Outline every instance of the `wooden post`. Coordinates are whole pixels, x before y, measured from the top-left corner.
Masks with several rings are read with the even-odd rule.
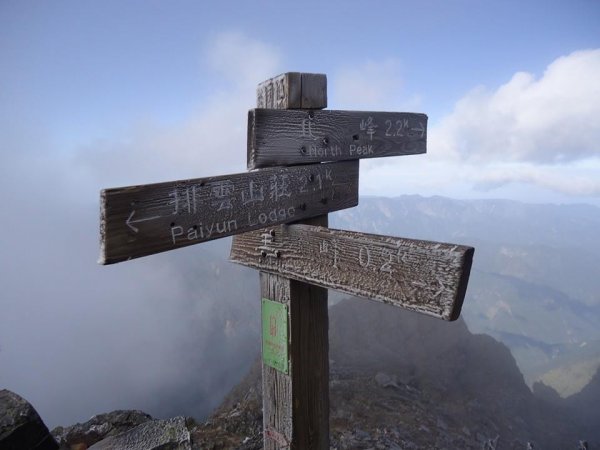
[[[268,450],[285,448],[296,449],[329,449],[329,365],[327,289],[289,279],[279,275],[260,272],[261,298],[285,305],[288,317],[287,337],[288,349],[288,371],[278,370],[265,362],[266,349],[263,337],[263,414],[264,448]],[[304,74],[285,74],[260,84],[257,90],[257,105],[275,109],[301,108],[305,105],[314,109],[326,107],[326,75]],[[302,222],[314,225],[328,226],[328,215],[324,215]],[[263,334],[265,329],[269,324],[263,322]],[[263,304],[263,321],[265,317]]]

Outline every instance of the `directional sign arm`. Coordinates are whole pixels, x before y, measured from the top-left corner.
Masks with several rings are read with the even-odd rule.
[[[459,317],[469,277],[474,249],[466,246],[345,231],[307,225],[284,225],[272,229],[260,230],[235,237],[230,258],[234,262],[265,271],[276,273],[305,282],[380,301],[448,320],[454,320]]]
[[[106,189],[101,192],[101,209],[100,232],[101,249],[100,264],[110,264],[249,231],[271,225],[295,221],[358,205],[358,161],[349,161],[337,163],[264,169],[247,173],[119,188]]]
[[[292,110],[255,109],[249,111],[248,122],[248,168],[254,168],[281,165],[304,164],[308,163],[418,154],[426,153],[427,115],[415,113],[319,110],[306,111]]]

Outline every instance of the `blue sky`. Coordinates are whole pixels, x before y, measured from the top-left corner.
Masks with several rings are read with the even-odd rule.
[[[176,169],[174,149],[188,155],[180,160],[181,167],[192,162],[194,152],[204,167],[220,173],[243,170],[245,111],[253,106],[253,88],[261,79],[286,71],[321,72],[329,76],[330,109],[404,110],[427,113],[430,118],[429,156],[364,162],[361,186],[362,193],[392,196],[405,193],[442,194],[464,197],[508,197],[530,201],[570,202],[581,201],[599,204],[599,166],[598,121],[585,123],[595,129],[582,131],[594,135],[583,142],[561,130],[561,142],[567,157],[533,159],[516,151],[504,159],[500,148],[490,149],[498,136],[489,128],[502,126],[499,122],[519,122],[503,128],[503,134],[529,140],[528,132],[512,133],[524,127],[537,134],[533,144],[541,156],[547,143],[540,135],[555,132],[559,122],[580,118],[571,110],[541,126],[516,117],[529,99],[542,97],[539,106],[532,108],[530,122],[548,107],[560,109],[563,92],[574,88],[568,78],[581,71],[591,72],[583,96],[586,103],[598,100],[598,83],[593,82],[599,59],[597,52],[561,71],[562,82],[546,88],[539,86],[549,65],[576,52],[600,48],[600,3],[589,0],[565,2],[470,1],[378,2],[217,2],[167,1],[41,2],[4,0],[0,5],[0,86],[1,150],[5,164],[31,151],[42,153],[50,164],[70,166],[69,173],[120,164],[126,177],[105,177],[93,173],[101,188],[114,181],[119,185],[213,174],[205,170]],[[529,84],[504,96],[500,103],[513,103],[500,113],[493,97],[522,71],[530,75]],[[209,127],[236,134],[216,143],[198,130],[208,118]],[[471,112],[482,116],[467,121],[455,110],[460,101],[477,102]],[[440,141],[455,143],[447,152],[460,156],[451,165],[439,147]],[[169,170],[135,166],[143,155]],[[133,153],[137,156],[114,161],[111,152]],[[215,147],[222,157],[211,158],[202,147]],[[569,156],[584,145],[593,146],[574,159]],[[579,109],[590,115],[599,109],[583,104]],[[382,178],[403,178],[406,182],[381,183]],[[453,130],[442,132],[440,123],[453,122]],[[419,184],[409,182],[413,173],[419,172]],[[455,172],[455,181],[446,180],[448,171]],[[564,187],[575,178],[578,188]]]
[[[319,72],[328,75],[329,108],[421,112],[429,115],[428,154],[361,161],[360,195],[441,195],[466,198],[494,197],[539,202],[600,204],[600,4],[597,0],[547,1],[236,1],[54,1],[0,0],[0,191],[2,196],[0,246],[0,387],[8,387],[30,399],[50,425],[67,424],[110,409],[145,407],[143,402],[172,381],[172,370],[186,371],[186,358],[174,361],[180,342],[186,342],[201,320],[210,320],[210,303],[198,302],[191,313],[172,259],[198,247],[108,267],[98,267],[98,192],[103,188],[246,171],[246,116],[255,103],[255,87],[260,81],[286,71]]]

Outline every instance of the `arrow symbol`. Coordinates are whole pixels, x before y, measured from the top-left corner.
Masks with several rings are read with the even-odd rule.
[[[162,216],[156,216],[145,218],[134,220],[132,220],[134,215],[135,215],[135,210],[133,210],[126,221],[126,225],[134,232],[136,233],[140,230],[132,224],[148,221],[157,219],[161,217]]]
[[[416,131],[421,133],[421,138],[423,137],[425,132],[425,128],[422,122],[419,122],[419,128],[412,127],[411,130],[412,131]]]

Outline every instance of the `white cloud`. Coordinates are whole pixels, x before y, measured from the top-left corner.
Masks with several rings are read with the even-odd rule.
[[[564,202],[581,201],[600,205],[600,159],[589,160],[559,165],[541,165],[519,162],[484,164],[473,164],[469,162],[447,160],[428,154],[376,160],[366,160],[361,162],[361,194],[394,196],[404,194],[441,195],[459,198],[504,197],[523,201],[542,202]]]
[[[217,89],[208,95],[196,114],[175,125],[164,125],[156,120],[125,126],[119,135],[86,144],[73,153],[57,153],[52,130],[39,129],[33,124],[11,127],[10,133],[0,133],[0,190],[7,192],[0,218],[7,231],[0,236],[0,268],[3,272],[3,313],[0,317],[0,383],[29,398],[50,426],[84,420],[94,413],[120,408],[154,408],[161,400],[147,392],[189,391],[188,379],[200,387],[196,395],[208,402],[218,398],[223,379],[194,372],[195,360],[205,365],[212,359],[213,349],[205,349],[190,359],[188,348],[208,340],[207,334],[219,308],[213,301],[210,287],[191,298],[178,267],[184,267],[193,248],[138,260],[116,267],[98,267],[98,201],[101,188],[223,174],[246,169],[246,130],[247,110],[255,105],[255,85],[263,78],[276,74],[280,59],[276,49],[235,33],[218,34],[205,50],[211,71],[204,79],[216,73],[221,77]],[[40,380],[40,373],[54,385],[51,393]],[[35,273],[35,283],[23,283],[24,275]],[[211,254],[211,243],[202,245],[202,251]],[[230,358],[238,368],[240,358]],[[222,378],[230,375],[216,371]]]
[[[331,98],[330,104],[335,105],[335,109],[384,110],[409,110],[418,109],[420,101],[419,95],[409,98],[405,98],[404,85],[401,74],[401,66],[398,60],[390,58],[382,61],[369,61],[341,69],[334,75],[329,83],[329,94]]]
[[[212,68],[217,71],[224,77],[236,84],[240,91],[248,90],[248,92],[254,93],[257,84],[278,74],[280,63],[280,53],[276,47],[251,38],[239,32],[232,31],[218,34],[209,45],[206,52],[208,61]]]
[[[549,65],[541,78],[537,79],[532,74],[521,72],[515,74],[509,82],[492,91],[481,87],[474,89],[458,102],[453,113],[442,121],[439,127],[430,133],[430,142],[432,150],[462,159],[477,162],[508,161],[528,161],[534,163],[558,163],[600,156],[600,82],[600,49],[580,51],[559,58]]]
[[[546,191],[546,201],[579,199],[596,203],[600,195],[600,79],[600,49],[579,51],[557,59],[551,63],[539,80],[531,74],[518,72],[505,84],[496,89],[476,88],[457,101],[454,111],[429,130],[427,155],[367,161],[360,164],[364,171],[361,181],[363,191],[373,194],[392,195],[408,192],[462,196],[487,195],[505,195],[507,186],[519,186],[509,194],[524,193],[522,199],[527,199],[526,191],[535,192],[538,200],[540,191]]]
[[[101,142],[92,142],[79,153],[79,164],[87,167],[92,177],[104,187],[146,183],[223,174],[246,171],[247,135],[247,111],[256,104],[256,84],[280,72],[281,58],[276,48],[236,32],[226,32],[215,36],[205,49],[205,55],[208,67],[219,78],[215,90],[206,97],[196,113],[183,122],[167,125],[150,121],[129,127],[120,136]],[[205,74],[205,78],[211,78],[211,74]]]
[[[516,164],[496,165],[478,173],[472,174],[476,189],[487,190],[510,183],[526,183],[536,185],[543,188],[573,196],[600,197],[600,167],[599,160],[584,161],[584,166],[577,164],[535,166],[531,164]]]

